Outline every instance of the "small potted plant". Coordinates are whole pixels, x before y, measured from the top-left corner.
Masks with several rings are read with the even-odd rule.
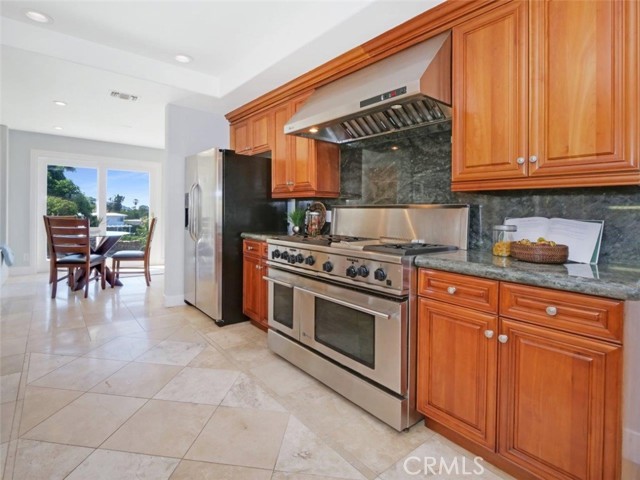
[[[297,234],[303,230],[305,218],[306,213],[304,209],[296,208],[288,214],[288,218],[289,222],[293,225],[292,229],[294,234]]]

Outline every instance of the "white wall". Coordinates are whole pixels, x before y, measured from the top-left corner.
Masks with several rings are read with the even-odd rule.
[[[33,212],[30,212],[30,203],[35,186],[32,181],[33,175],[31,171],[31,151],[36,150],[64,153],[153,162],[161,165],[165,157],[165,150],[104,142],[15,130],[9,130],[9,160],[8,165],[9,175],[7,229],[9,246],[13,249],[16,259],[15,267],[12,268],[12,273],[28,273],[35,272],[35,260],[29,257],[36,239],[33,229]]]
[[[166,139],[165,143],[166,153],[164,168],[164,209],[167,220],[164,225],[165,234],[165,306],[173,306],[183,304],[184,300],[184,181],[185,157],[213,147],[222,148],[229,148],[229,126],[224,116],[172,105],[166,107]]]

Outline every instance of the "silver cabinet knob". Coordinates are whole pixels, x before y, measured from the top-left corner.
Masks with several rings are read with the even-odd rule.
[[[456,291],[456,287],[452,286],[450,286],[447,288],[447,292],[452,295],[455,294]]]
[[[254,250],[254,247],[248,246],[247,245],[247,250],[250,251]]]
[[[494,331],[490,330],[485,330],[484,332],[484,336],[489,339],[493,338],[494,334]]]
[[[545,310],[548,316],[555,316],[557,313],[557,308],[553,306],[547,306]]]
[[[533,155],[529,157],[529,162],[532,163],[536,163],[538,159],[538,157],[534,155]]]
[[[508,341],[508,336],[503,334],[498,336],[498,340],[499,342],[504,344],[505,343]]]
[[[525,162],[525,158],[523,157],[519,157],[516,159],[516,163],[519,165],[523,165]]]

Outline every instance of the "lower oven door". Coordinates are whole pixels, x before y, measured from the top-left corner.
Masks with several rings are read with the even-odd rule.
[[[299,323],[294,317],[294,283],[297,276],[290,274],[286,272],[282,272],[274,268],[269,268],[269,276],[263,277],[268,283],[268,326],[273,329],[281,332],[297,340],[299,339]]]
[[[294,317],[299,323],[300,341],[305,345],[366,378],[375,382],[400,395],[405,396],[407,392],[408,332],[407,310],[409,302],[405,299],[395,300],[377,295],[354,290],[305,278],[303,284],[297,283],[294,288],[295,292]]]

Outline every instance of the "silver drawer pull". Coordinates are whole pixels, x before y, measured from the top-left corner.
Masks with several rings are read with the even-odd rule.
[[[337,299],[333,297],[325,295],[309,289],[296,286],[294,286],[294,289],[324,300],[349,308],[363,312],[373,316],[380,317],[386,320],[391,319],[391,315],[371,309],[345,301]]]
[[[538,161],[538,157],[534,155],[533,155],[529,157],[529,162],[532,163],[536,163]]]
[[[508,336],[503,334],[498,336],[498,340],[499,342],[504,344],[505,343],[508,341]]]
[[[551,316],[555,316],[557,313],[557,308],[553,306],[547,306],[545,310],[548,315]]]
[[[494,331],[490,330],[485,330],[484,332],[484,336],[488,339],[489,339],[493,338],[494,334]]]
[[[519,165],[523,165],[525,162],[525,158],[523,157],[519,157],[516,159],[516,163]]]
[[[450,286],[447,288],[447,292],[452,295],[455,294],[456,291],[456,287],[452,286]]]

